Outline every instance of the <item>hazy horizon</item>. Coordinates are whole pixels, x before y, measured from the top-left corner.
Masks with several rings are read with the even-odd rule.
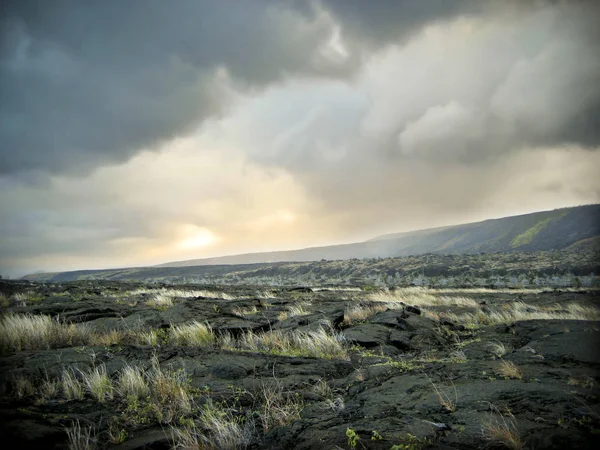
[[[34,272],[145,266],[180,260],[361,242],[385,234],[432,228],[600,202],[600,32],[597,26],[600,10],[593,2],[393,1],[364,2],[357,0],[223,2],[203,1],[91,1],[59,0],[41,3],[27,0],[11,2],[0,13],[0,274],[14,277]]]
[[[539,211],[531,211],[515,214],[511,214],[507,216],[491,217],[484,219],[475,221],[447,224],[434,227],[413,229],[407,230],[399,233],[407,233],[442,228],[450,228],[456,226],[482,222],[485,221],[530,214],[538,212],[546,212],[551,210],[541,210]],[[273,250],[261,251],[254,251],[239,253],[219,254],[197,258],[191,258],[190,260],[221,258],[226,257],[241,256],[251,254],[266,253],[283,251],[284,252],[325,247],[320,245],[314,246],[306,246],[308,247],[285,248],[281,248]],[[140,267],[146,266],[117,266],[97,267],[89,267],[78,269],[67,269],[63,270],[59,268],[55,270],[43,271],[36,271],[14,275],[15,279],[26,275],[38,273],[58,273],[73,270],[106,270],[127,268]],[[381,235],[373,236],[362,241],[344,242],[324,245],[327,246],[344,245],[362,242],[367,242],[372,239],[384,236],[388,234],[398,234],[395,232],[385,233]],[[171,261],[161,261],[155,264],[149,264],[150,267],[162,264],[188,260],[169,260]],[[562,209],[572,207],[597,205],[597,202],[584,205],[573,205],[555,209]]]

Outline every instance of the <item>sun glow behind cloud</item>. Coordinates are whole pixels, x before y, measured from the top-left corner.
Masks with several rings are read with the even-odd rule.
[[[177,247],[184,250],[195,250],[204,248],[216,244],[220,239],[211,230],[191,224],[187,224],[182,227],[183,235],[187,236],[178,242]]]

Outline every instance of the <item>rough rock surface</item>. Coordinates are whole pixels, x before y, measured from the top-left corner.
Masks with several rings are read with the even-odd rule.
[[[309,333],[321,329],[338,334],[348,350],[347,357],[320,358],[282,352],[256,352],[231,349],[212,344],[200,347],[176,345],[166,340],[146,344],[130,341],[17,351],[4,349],[0,365],[3,390],[0,406],[1,437],[16,448],[66,448],[66,431],[76,420],[83,426],[93,425],[98,447],[134,450],[171,448],[173,440],[167,420],[132,420],[143,408],[133,411],[117,399],[99,402],[87,393],[79,401],[59,397],[41,402],[38,388],[43,380],[61,376],[65,368],[84,371],[102,365],[113,380],[129,364],[151,369],[154,357],[162,368],[187,375],[198,409],[208,402],[223,402],[237,415],[256,418],[258,431],[249,448],[288,449],[351,449],[346,433],[349,428],[357,434],[356,448],[388,449],[397,444],[411,449],[426,448],[460,449],[503,448],[502,442],[491,438],[485,424],[506,424],[519,435],[527,449],[592,449],[600,429],[600,404],[598,384],[600,364],[600,323],[590,320],[520,320],[474,327],[435,317],[435,311],[474,312],[473,308],[399,305],[358,321],[344,321],[344,312],[363,301],[365,292],[304,289],[260,289],[249,287],[180,287],[227,293],[223,296],[175,297],[171,306],[151,306],[151,295],[134,293],[145,286],[108,282],[76,282],[51,285],[27,285],[32,301],[13,299],[16,287],[0,284],[10,302],[3,312],[44,314],[84,326],[96,332],[145,332],[162,329],[164,333],[193,320],[210,325],[216,335],[239,339],[247,333]],[[537,308],[575,303],[598,308],[599,298],[597,291],[516,293],[472,292],[444,293],[474,299],[484,309],[503,311],[518,300]],[[257,399],[264,388],[279,389],[302,402],[302,410],[294,420],[267,429],[260,424]],[[125,432],[122,444],[108,438],[109,425],[114,418]],[[521,372],[520,378],[503,374],[502,366],[512,362]],[[36,389],[19,393],[18,379],[30,379]],[[491,349],[494,344],[502,344],[507,352],[499,357]],[[306,314],[291,315],[291,307],[301,305]],[[181,418],[173,417],[170,423],[180,427]]]

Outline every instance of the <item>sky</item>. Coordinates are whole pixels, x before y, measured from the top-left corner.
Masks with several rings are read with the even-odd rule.
[[[390,0],[175,0],[89,0],[8,0],[0,8],[0,274],[13,277],[33,272],[151,265],[170,261],[362,241],[382,234],[468,222],[523,213],[600,202],[600,10],[594,1]]]

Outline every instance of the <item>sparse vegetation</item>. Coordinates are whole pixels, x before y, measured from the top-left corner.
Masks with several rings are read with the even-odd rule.
[[[355,305],[345,310],[344,315],[344,325],[350,325],[357,322],[361,322],[373,316],[378,312],[384,311],[388,308],[387,305],[375,305],[367,306]]]
[[[338,358],[347,358],[348,354],[342,335],[334,332],[329,333],[322,329],[311,332],[301,332],[297,331],[285,332],[277,330],[268,332],[257,333],[249,332],[244,334],[237,343],[238,348],[244,350],[261,353],[266,353],[278,355],[301,356],[308,356],[327,359]]]
[[[498,341],[494,342],[492,342],[488,343],[488,347],[491,353],[495,355],[497,358],[501,358],[510,352],[510,348],[508,347],[504,344]]]
[[[75,421],[71,427],[66,430],[68,438],[68,450],[95,450],[97,447],[93,427],[88,426],[86,427],[82,427],[79,421]]]
[[[521,450],[525,448],[525,446],[515,422],[514,417],[505,418],[495,406],[491,405],[491,410],[489,418],[482,425],[482,432],[484,437],[491,445],[500,446],[513,450]]]
[[[532,320],[585,320],[596,321],[600,320],[600,311],[597,307],[580,305],[574,303],[567,305],[555,305],[543,308],[534,308],[521,302],[516,302],[503,309],[490,309],[485,311],[481,309],[474,313],[453,313],[445,311],[433,311],[425,310],[426,315],[437,320],[446,320],[473,328],[504,323],[511,324],[517,321]]]
[[[205,290],[189,290],[177,289],[161,288],[159,289],[139,289],[129,292],[128,295],[133,296],[143,296],[150,297],[148,301],[153,302],[158,305],[163,305],[172,306],[174,299],[201,298],[205,298],[229,300],[233,300],[235,297],[223,292],[217,292]]]
[[[399,289],[392,292],[375,292],[369,296],[370,301],[389,303],[389,304],[402,303],[409,305],[422,307],[425,306],[455,306],[475,308],[479,307],[478,302],[469,297],[451,296],[444,296],[436,295],[428,289],[418,288],[405,288]]]
[[[255,438],[255,427],[252,419],[244,420],[236,416],[229,410],[209,400],[201,410],[198,424],[194,423],[184,427],[173,427],[171,431],[175,449],[196,449],[206,448],[213,449],[234,450],[247,448]]]
[[[83,381],[89,392],[98,402],[102,403],[107,400],[112,400],[114,396],[114,390],[111,379],[109,377],[106,372],[106,368],[103,364],[94,368],[90,369],[87,373],[83,373]]]
[[[263,429],[267,431],[275,427],[286,425],[300,418],[300,413],[305,406],[298,396],[289,391],[285,391],[279,381],[274,380],[262,385],[260,392],[261,408],[260,418]]]
[[[551,292],[516,290],[465,289],[459,290],[411,287],[389,291],[373,285],[370,291],[354,289],[301,289],[227,287],[232,300],[190,295],[198,290],[132,286],[109,283],[111,292],[92,283],[69,286],[69,295],[53,295],[51,286],[25,288],[29,295],[52,298],[51,302],[24,307],[13,300],[0,318],[2,350],[19,364],[3,375],[3,394],[9,404],[37,423],[50,427],[73,422],[66,447],[81,448],[87,438],[90,446],[119,445],[150,430],[164,429],[174,448],[262,448],[279,445],[279,438],[310,449],[326,441],[334,448],[371,447],[417,450],[451,437],[455,446],[467,428],[473,447],[524,448],[516,423],[524,415],[522,398],[539,388],[552,395],[547,404],[536,406],[536,420],[523,429],[525,438],[559,419],[560,429],[581,432],[572,439],[581,444],[597,427],[564,405],[574,397],[585,405],[586,417],[596,417],[598,402],[593,396],[593,367],[569,352],[573,371],[561,371],[562,381],[547,383],[563,341],[591,339],[597,332],[595,292]],[[473,434],[473,425],[460,422],[473,413],[473,404],[492,398],[502,403],[481,426],[482,433]],[[397,433],[384,420],[391,414],[410,416],[416,404],[436,414],[423,420],[426,432],[399,421]],[[168,311],[154,311],[146,304],[160,291],[177,306]],[[95,408],[107,414],[98,423],[72,421],[86,416]],[[525,380],[524,369],[530,382],[522,395],[508,379]],[[337,424],[332,430],[315,425],[314,417],[320,417]],[[546,343],[550,346],[543,365],[535,361]],[[277,317],[282,313],[303,318],[281,323]],[[87,300],[94,294],[99,306],[90,307]],[[258,301],[255,293],[263,294],[274,301]],[[181,291],[189,294],[170,296],[165,291]],[[529,318],[542,318],[545,322],[528,323]],[[220,297],[221,288],[207,290]],[[31,314],[40,310],[52,315]],[[584,320],[561,323],[576,317]],[[35,366],[38,358],[45,366]],[[347,428],[355,434],[344,435]]]
[[[300,303],[292,305],[286,311],[281,311],[278,316],[278,320],[282,321],[287,319],[291,317],[302,316],[306,315],[310,313],[306,308],[311,304],[307,302],[303,302],[305,303]]]
[[[62,375],[61,379],[62,389],[64,395],[66,399],[71,400],[78,400],[83,399],[84,395],[84,389],[80,379],[77,376],[75,371],[71,369],[64,369]]]
[[[28,350],[45,349],[60,347],[83,345],[89,342],[89,333],[84,327],[75,324],[61,323],[58,318],[52,318],[46,315],[14,314],[10,313],[3,316],[0,320],[0,346],[3,352]]]
[[[521,380],[523,377],[523,372],[517,365],[510,361],[502,360],[499,367],[498,372],[500,375],[506,378],[517,379]]]
[[[117,382],[117,391],[119,395],[125,398],[130,397],[136,399],[147,397],[150,393],[150,388],[142,370],[138,367],[130,365],[126,365],[120,372]]]
[[[457,391],[454,383],[451,383],[453,391],[453,395],[450,395],[447,390],[444,389],[430,379],[429,380],[438,398],[440,404],[443,409],[447,412],[455,412],[457,407],[458,397]]]
[[[173,343],[177,345],[200,346],[204,346],[212,344],[215,340],[215,336],[210,325],[200,323],[196,321],[191,322],[191,323],[174,327],[171,334]]]

